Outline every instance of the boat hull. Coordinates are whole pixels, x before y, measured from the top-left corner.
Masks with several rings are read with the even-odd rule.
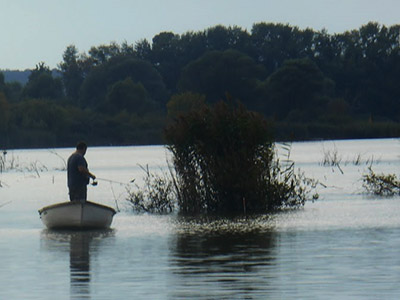
[[[50,229],[94,229],[109,228],[112,222],[113,217],[116,212],[113,208],[103,205],[87,201],[86,202],[74,201],[69,202],[64,202],[44,207],[39,210],[40,218],[45,226]]]

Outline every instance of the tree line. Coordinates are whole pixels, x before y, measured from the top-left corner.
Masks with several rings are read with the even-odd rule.
[[[58,66],[58,75],[42,62],[37,64],[25,85],[14,82],[5,82],[4,75],[0,75],[0,148],[72,146],[78,140],[85,139],[91,144],[103,145],[146,144],[163,143],[163,130],[168,120],[183,111],[194,109],[199,102],[213,104],[219,101],[243,103],[248,109],[256,111],[275,124],[275,138],[279,140],[296,140],[322,138],[359,138],[400,136],[400,25],[388,27],[372,22],[357,29],[338,34],[330,34],[324,30],[303,29],[285,24],[257,23],[248,31],[236,26],[228,27],[218,25],[199,32],[187,32],[181,35],[170,32],[162,32],[153,37],[151,44],[146,38],[133,44],[125,43],[94,46],[86,53],[82,53],[73,45],[67,46],[63,54],[63,59]]]

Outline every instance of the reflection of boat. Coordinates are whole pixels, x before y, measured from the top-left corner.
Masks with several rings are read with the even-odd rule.
[[[46,227],[52,229],[59,228],[82,229],[105,228],[109,228],[111,224],[113,217],[116,212],[113,208],[103,205],[87,201],[86,202],[70,201],[44,207],[39,210],[40,217]]]
[[[52,253],[69,253],[70,293],[70,299],[92,299],[91,280],[94,274],[98,274],[100,271],[91,265],[91,259],[96,257],[106,245],[103,242],[104,240],[114,236],[114,229],[88,230],[83,231],[71,230],[52,230],[44,229],[41,234],[42,249],[47,252]],[[59,260],[50,262],[50,266],[62,261],[64,266],[66,257],[62,256],[56,256]]]

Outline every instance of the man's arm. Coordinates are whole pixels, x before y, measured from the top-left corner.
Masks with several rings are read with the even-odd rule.
[[[85,175],[93,179],[97,178],[96,177],[95,175],[90,172],[89,171],[85,166],[79,165],[78,168],[79,172],[80,172]]]

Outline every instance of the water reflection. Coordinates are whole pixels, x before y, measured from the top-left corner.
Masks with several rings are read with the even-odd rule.
[[[89,247],[92,236],[85,233],[79,233],[75,234],[72,234],[70,238],[70,281],[71,295],[78,296],[82,299],[90,299],[90,260]]]
[[[183,222],[180,231],[171,242],[170,262],[173,275],[171,282],[174,287],[171,291],[170,298],[175,299],[248,299],[253,299],[254,295],[261,294],[266,295],[271,288],[269,278],[273,276],[272,271],[275,267],[276,249],[276,233],[260,219],[254,220],[243,219],[239,220],[230,220],[224,219],[207,222]]]
[[[90,288],[91,276],[92,271],[90,265],[90,258],[91,254],[98,254],[102,240],[115,234],[113,230],[85,231],[62,231],[44,230],[42,233],[42,238],[46,243],[48,249],[52,251],[58,251],[65,252],[69,250],[69,263],[70,285],[70,299],[91,299],[91,292]]]

